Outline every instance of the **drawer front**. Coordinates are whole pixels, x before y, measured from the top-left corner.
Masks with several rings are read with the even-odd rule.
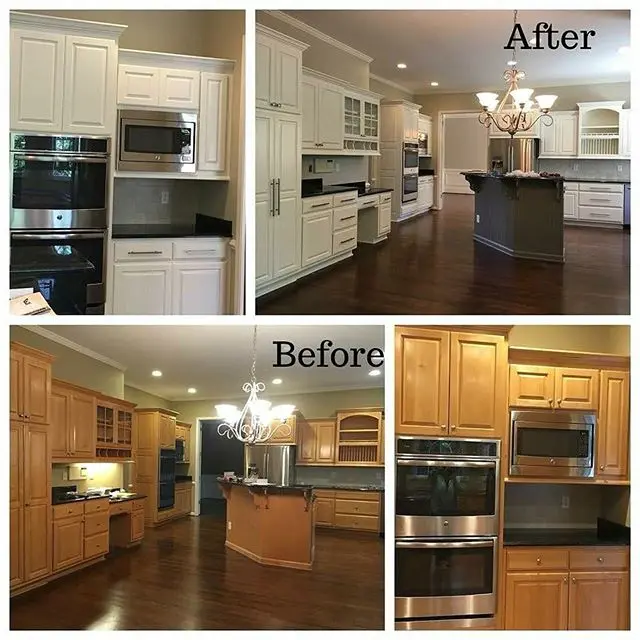
[[[379,199],[380,203],[390,202],[392,199],[392,192],[385,192],[381,194],[380,193]]]
[[[333,490],[319,489],[314,489],[313,492],[314,495],[320,498],[334,498],[335,496],[335,491]]]
[[[379,197],[377,194],[372,196],[363,196],[358,198],[358,209],[361,209],[371,207],[376,207],[379,203]]]
[[[53,506],[53,520],[57,520],[65,518],[83,516],[85,503],[81,501],[78,502]]]
[[[107,498],[103,499],[99,499],[87,500],[84,504],[84,513],[87,514],[100,513],[104,513],[108,512],[109,508],[109,502]]]
[[[85,515],[85,529],[84,527],[85,537],[89,537],[101,533],[108,532],[109,528],[109,515],[106,513],[96,513],[88,515]]]
[[[139,511],[132,513],[131,522],[131,540],[133,541],[142,539],[144,536],[144,513]]]
[[[345,515],[335,513],[335,527],[340,528],[353,529],[369,531],[378,531],[379,527],[379,521],[377,517],[362,515]]]
[[[313,212],[331,208],[333,207],[333,196],[329,195],[330,196],[322,196],[307,198],[302,199],[302,209],[303,213]]]
[[[140,499],[132,501],[132,511],[135,511],[144,510],[145,500],[143,499]]]
[[[579,205],[587,205],[599,207],[623,207],[623,194],[621,193],[584,192],[579,192]]]
[[[579,183],[579,187],[580,191],[587,192],[597,192],[612,193],[623,194],[624,190],[624,184],[592,183]]]
[[[511,549],[507,550],[507,556],[506,571],[512,571],[560,570],[567,570],[569,567],[569,553],[568,549],[537,547],[538,548],[516,549]]]
[[[102,533],[85,538],[84,543],[84,558],[87,559],[108,553],[109,547],[109,534],[108,533]]]
[[[165,509],[157,511],[157,516],[156,521],[159,522],[164,521],[171,518],[177,513],[175,508],[170,509]]]
[[[589,547],[591,548],[572,549],[570,552],[570,570],[625,570],[629,568],[629,549],[620,547]]]
[[[572,182],[565,182],[564,185],[566,191],[578,191],[578,183]]]
[[[595,222],[612,223],[622,224],[623,220],[623,208],[584,206],[580,205],[578,209],[578,216],[580,220]]]
[[[358,209],[356,204],[342,207],[333,210],[333,231],[337,231],[346,228],[351,227],[357,224]]]
[[[357,245],[357,226],[347,228],[336,231],[333,235],[333,255],[335,255],[347,251],[355,249]]]
[[[381,494],[376,491],[359,491],[337,490],[335,494],[336,499],[343,500],[369,501],[378,502],[380,501]]]
[[[113,257],[115,262],[128,261],[141,261],[164,260],[170,260],[172,256],[172,242],[169,240],[116,240],[114,243]]]
[[[128,502],[117,503],[109,505],[109,512],[110,516],[111,516],[123,513],[131,513],[132,509],[132,501],[126,501]]]
[[[378,516],[379,506],[378,502],[368,501],[361,501],[336,499],[335,504],[335,511],[337,514],[356,515]]]
[[[200,260],[204,259],[209,260],[224,259],[226,255],[226,242],[215,239],[206,238],[208,239],[201,239],[174,241],[172,252],[173,259],[186,260]]]
[[[358,196],[357,190],[351,192],[341,193],[333,196],[333,207],[339,207],[345,205],[357,204]]]

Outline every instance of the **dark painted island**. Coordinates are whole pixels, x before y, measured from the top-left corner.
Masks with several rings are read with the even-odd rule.
[[[554,262],[564,262],[564,242],[563,213],[564,181],[563,177],[520,177],[480,172],[462,172],[475,194],[474,240],[513,257]]]

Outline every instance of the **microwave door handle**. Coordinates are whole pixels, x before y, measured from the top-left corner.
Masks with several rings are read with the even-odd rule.
[[[492,539],[488,540],[469,540],[452,542],[442,541],[435,542],[431,541],[427,542],[423,541],[410,541],[398,540],[394,543],[396,548],[425,549],[445,549],[484,548],[493,548],[495,545],[495,541]]]
[[[487,468],[496,467],[496,461],[481,461],[473,460],[469,461],[451,460],[424,460],[399,459],[395,462],[399,466],[439,467],[464,467]]]

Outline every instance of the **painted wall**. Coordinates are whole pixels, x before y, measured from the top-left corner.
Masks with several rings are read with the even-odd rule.
[[[331,185],[350,182],[354,182],[367,181],[369,173],[369,158],[365,157],[331,156],[323,156],[303,155],[302,160],[302,179],[315,178],[321,178],[324,185]],[[339,167],[331,173],[313,173],[313,162],[316,157],[323,159],[334,159],[334,165]]]
[[[122,398],[124,391],[124,373],[117,369],[39,335],[19,326],[11,326],[10,331],[11,339],[51,354],[55,357],[52,367],[52,373],[53,377],[118,398]]]
[[[257,11],[256,16],[256,22],[293,38],[310,46],[303,54],[303,66],[332,76],[343,80],[363,89],[369,89],[369,63],[362,60],[315,37],[263,11]]]
[[[52,464],[52,486],[65,486],[76,485],[80,492],[95,488],[128,488],[123,486],[124,476],[124,466],[134,466],[118,463],[75,463],[70,465],[62,464]],[[67,470],[70,466],[75,469],[85,468],[87,471],[87,478],[82,480],[67,480]]]
[[[124,385],[124,399],[137,405],[137,408],[159,408],[170,409],[170,401],[160,397],[130,386]]]
[[[582,326],[570,325],[566,326],[552,325],[516,325],[509,333],[509,345],[522,347],[617,354],[618,355],[629,355],[629,347],[630,343],[628,326],[598,326],[586,325]]]

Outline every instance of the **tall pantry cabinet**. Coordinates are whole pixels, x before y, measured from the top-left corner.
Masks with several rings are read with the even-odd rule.
[[[13,342],[10,349],[10,589],[16,589],[24,584],[44,578],[51,573],[52,555],[51,499],[51,470],[49,428],[50,418],[51,366],[53,358],[47,354]]]
[[[301,193],[302,121],[301,111],[302,97],[302,52],[306,49],[306,45],[258,24],[256,30],[256,225],[256,287],[258,294],[265,292],[272,282],[294,274],[301,268]]]

